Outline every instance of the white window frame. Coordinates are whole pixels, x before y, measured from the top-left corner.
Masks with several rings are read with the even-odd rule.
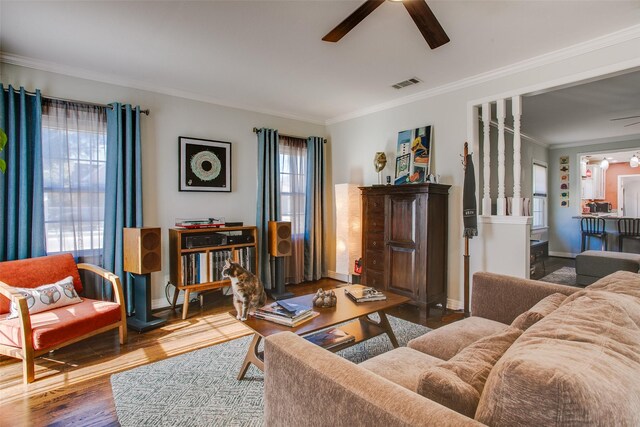
[[[531,174],[532,178],[532,204],[531,211],[533,219],[532,222],[532,230],[548,229],[548,203],[549,181],[548,163],[534,159],[532,162],[532,170]],[[547,190],[545,195],[540,194],[536,195],[535,190],[535,166],[543,167],[546,171],[545,176]],[[536,217],[535,212],[536,199],[542,203],[542,223],[536,223],[535,220]]]

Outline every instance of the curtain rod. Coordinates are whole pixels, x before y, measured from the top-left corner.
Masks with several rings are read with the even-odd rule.
[[[82,101],[70,99],[47,96],[40,94],[43,99],[73,103],[85,105],[101,107],[106,108],[112,108],[111,105]],[[148,109],[141,109],[140,112],[148,116],[151,110]],[[25,90],[25,93],[29,95],[35,95],[35,92],[32,92]],[[3,90],[8,91],[8,87]]]
[[[285,137],[302,139],[306,140],[308,138],[296,136],[292,135],[282,134],[281,135]],[[254,134],[255,132],[256,134],[259,130],[259,128],[255,127],[253,129]],[[323,142],[326,143],[328,139],[324,138],[323,138]]]

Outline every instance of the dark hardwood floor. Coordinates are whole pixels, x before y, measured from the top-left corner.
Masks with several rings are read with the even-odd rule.
[[[16,359],[0,356],[0,425],[23,426],[69,426],[118,425],[109,378],[114,373],[212,345],[248,334],[247,328],[226,313],[234,308],[230,297],[219,294],[206,296],[203,308],[199,303],[191,303],[188,320],[182,320],[180,311],[162,310],[154,314],[168,317],[169,321],[165,327],[141,334],[130,331],[128,343],[122,347],[118,344],[117,331],[111,331],[64,348],[36,359],[36,381],[26,386],[22,384],[21,362]],[[431,317],[427,319],[425,311],[407,304],[390,311],[391,315],[432,328],[436,328],[461,318],[461,313],[449,313],[443,317],[436,309],[431,310]],[[316,282],[288,287],[296,295],[314,293],[318,288],[331,289],[343,284],[328,278]]]

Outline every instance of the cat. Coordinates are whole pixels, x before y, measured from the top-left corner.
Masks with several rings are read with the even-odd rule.
[[[233,302],[237,312],[237,319],[243,321],[247,319],[250,310],[264,306],[267,298],[264,288],[258,277],[238,264],[229,259],[226,259],[222,272],[223,277],[228,277],[231,281],[233,292]]]

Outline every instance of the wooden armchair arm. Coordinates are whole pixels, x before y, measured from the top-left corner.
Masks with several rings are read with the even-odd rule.
[[[124,312],[124,294],[122,285],[119,276],[101,267],[92,264],[86,263],[78,263],[77,266],[79,270],[86,270],[98,275],[109,281],[112,285],[114,291],[115,301],[123,307],[123,314]],[[123,315],[123,319],[125,318]]]
[[[0,295],[4,296],[10,300],[17,299],[21,298],[26,300],[26,298],[20,293],[14,290],[14,288],[7,284],[1,281],[0,282]]]
[[[12,287],[1,281],[0,282],[0,294],[15,302],[18,307],[18,318],[21,325],[22,353],[22,358],[26,359],[33,356],[32,331],[31,321],[26,297],[12,288]],[[33,372],[28,373],[28,374],[32,381],[33,379]]]

